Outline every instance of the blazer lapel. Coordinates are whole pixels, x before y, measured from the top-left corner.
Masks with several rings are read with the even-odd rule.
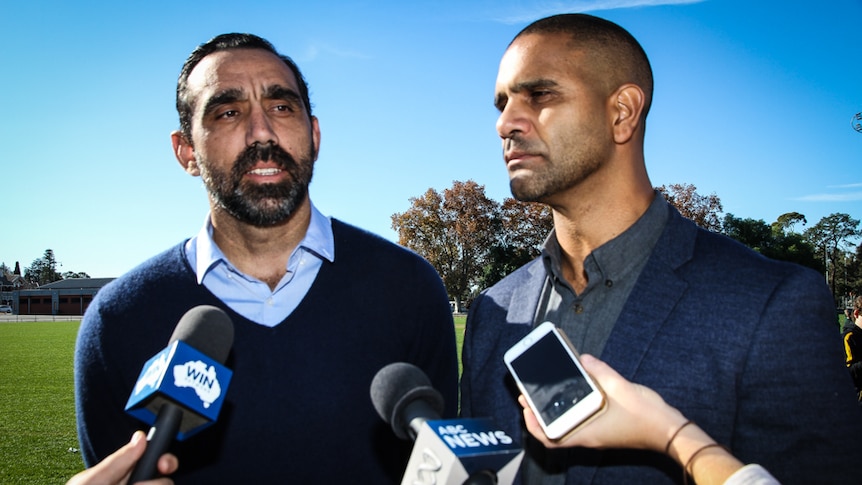
[[[626,302],[603,351],[601,358],[628,379],[632,379],[656,335],[687,289],[689,285],[677,275],[676,270],[692,258],[698,228],[690,221],[683,218],[675,209],[671,208],[667,225],[642,271]]]
[[[544,264],[540,258],[536,258],[528,269],[530,275],[527,282],[516,287],[512,293],[512,299],[508,308],[507,323],[512,324],[526,324],[530,330],[533,327],[535,312],[539,302],[539,298],[543,287],[545,283],[546,273]]]

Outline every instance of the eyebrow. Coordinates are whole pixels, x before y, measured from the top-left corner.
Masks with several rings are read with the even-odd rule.
[[[208,115],[220,106],[236,102],[244,99],[247,97],[242,90],[235,88],[230,88],[215,94],[207,100],[203,108],[204,117]]]
[[[281,100],[302,105],[302,100],[299,94],[294,89],[276,84],[265,87],[263,98],[268,99]]]
[[[237,88],[229,88],[215,94],[209,98],[204,106],[203,112],[205,116],[213,112],[219,107],[224,105],[246,100],[248,97],[244,90]],[[273,100],[281,100],[301,106],[303,105],[300,95],[293,89],[280,85],[276,84],[265,87],[263,94],[263,98]]]
[[[551,79],[537,79],[520,82],[515,84],[511,87],[510,91],[517,94],[525,91],[529,92],[545,88],[550,88],[559,86],[558,82]],[[494,102],[494,106],[499,109],[504,105],[509,96],[502,92],[495,94]]]

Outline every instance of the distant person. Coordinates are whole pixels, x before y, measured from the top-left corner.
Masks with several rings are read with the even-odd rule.
[[[853,313],[853,307],[847,307],[844,311],[845,319],[842,326],[842,334],[846,333],[846,332],[851,330],[856,327],[854,320]]]
[[[850,319],[852,326],[843,334],[845,354],[845,362],[857,391],[857,399],[862,406],[862,296],[857,296],[854,300],[854,307]]]
[[[400,479],[413,444],[397,438],[373,408],[368,389],[377,371],[393,362],[409,362],[421,368],[445,397],[444,416],[456,416],[458,371],[453,321],[445,288],[433,267],[413,252],[338,220],[323,216],[311,202],[308,191],[320,144],[320,129],[310,102],[306,83],[295,63],[262,38],[246,34],[223,34],[198,47],[183,65],[176,89],[180,129],[171,134],[174,154],[187,174],[201,177],[209,195],[210,214],[197,235],[160,254],[101,289],[83,317],[75,355],[76,400],[79,438],[85,463],[91,467],[122,445],[142,424],[123,411],[144,362],[166,346],[179,318],[193,306],[212,305],[225,309],[235,325],[234,345],[225,365],[234,372],[219,419],[215,424],[171,449],[183,466],[171,477],[178,483],[386,483]]]
[[[524,417],[527,430],[547,448],[580,447],[603,449],[629,449],[648,450],[664,454],[675,461],[697,484],[749,484],[766,485],[779,483],[762,467],[755,464],[744,465],[725,448],[714,440],[695,423],[687,419],[676,409],[669,405],[653,390],[626,380],[606,364],[590,355],[582,355],[581,361],[584,367],[603,389],[608,400],[606,411],[577,431],[557,441],[552,441],[548,439],[523,397],[519,397],[519,401],[524,408]]]
[[[68,481],[66,485],[126,485],[134,467],[143,454],[147,444],[144,431],[136,431],[129,442],[97,464],[77,474]],[[162,475],[170,475],[178,469],[178,462],[173,455],[167,454],[160,457],[157,467]],[[171,485],[175,482],[168,478],[160,478],[149,481],[137,482],[141,485]]]
[[[590,15],[571,14],[540,19],[519,32],[501,59],[495,90],[495,104],[500,113],[496,124],[515,199],[545,203],[552,208],[554,227],[540,256],[479,295],[470,306],[464,343],[461,411],[464,416],[489,416],[505,431],[521,439],[524,423],[518,393],[503,364],[503,353],[543,320],[561,326],[580,352],[598,356],[627,380],[650,388],[744,463],[759,463],[783,483],[857,483],[862,475],[862,415],[855,405],[853,386],[841,362],[839,336],[834,330],[834,301],[820,274],[797,265],[768,259],[726,237],[704,230],[683,217],[654,190],[643,159],[646,119],[654,91],[650,64],[640,44],[620,26]],[[520,476],[525,484],[576,483],[679,483],[682,477],[678,462],[650,451],[615,449],[549,449],[529,438]],[[715,94],[704,87],[703,97]]]

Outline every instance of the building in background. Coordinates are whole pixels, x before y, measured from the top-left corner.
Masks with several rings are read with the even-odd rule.
[[[115,278],[71,278],[58,281],[35,288],[26,289],[3,286],[0,298],[2,304],[8,304],[12,306],[15,314],[22,315],[82,315],[92,301],[97,292]]]

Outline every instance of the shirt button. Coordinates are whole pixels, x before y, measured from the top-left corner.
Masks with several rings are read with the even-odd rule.
[[[267,305],[272,306],[274,304],[273,299],[272,297],[268,297],[266,301]]]
[[[582,305],[578,303],[574,305],[574,309],[576,314],[582,314],[584,311],[584,309]]]
[[[605,281],[605,286],[609,288],[613,287],[613,281],[609,279]]]

